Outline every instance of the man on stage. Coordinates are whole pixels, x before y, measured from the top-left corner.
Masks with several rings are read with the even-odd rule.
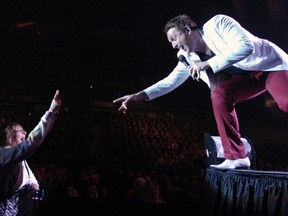
[[[184,14],[176,17],[168,21],[164,29],[168,39],[174,49],[179,49],[177,55],[180,61],[168,76],[149,87],[137,93],[124,96],[114,100],[113,103],[121,103],[119,111],[127,110],[133,104],[144,100],[149,101],[169,93],[185,82],[190,76],[195,80],[203,80],[207,84],[211,91],[211,97],[214,114],[218,130],[224,150],[225,159],[223,163],[216,165],[214,164],[210,166],[217,169],[224,169],[249,168],[251,164],[241,140],[240,128],[234,104],[248,100],[268,91],[277,103],[280,109],[287,113],[288,111],[288,55],[280,48],[270,41],[255,36],[242,27],[238,22],[231,17],[221,14],[215,15],[210,19],[201,27],[189,17]]]

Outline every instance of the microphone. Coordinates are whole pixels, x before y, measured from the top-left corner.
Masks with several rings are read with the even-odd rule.
[[[183,63],[186,67],[189,67],[190,65],[186,58],[182,55],[181,54],[178,58],[179,61]]]
[[[186,56],[180,55],[178,58],[179,61],[183,63],[186,67],[189,67],[190,65],[186,58],[184,57]],[[199,82],[200,81],[199,78],[197,78],[195,79]]]

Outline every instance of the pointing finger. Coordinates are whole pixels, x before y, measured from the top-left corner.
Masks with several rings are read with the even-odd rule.
[[[114,103],[122,102],[124,100],[122,96],[121,98],[120,98],[113,100],[113,104]]]
[[[59,90],[56,90],[56,92],[53,99],[56,100],[58,99],[59,94]]]

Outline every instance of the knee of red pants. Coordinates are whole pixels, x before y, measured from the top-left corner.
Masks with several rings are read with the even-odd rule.
[[[218,94],[215,92],[214,91],[211,95],[211,99],[214,110],[216,107],[221,107],[221,104],[223,104],[223,97],[222,97]]]
[[[286,113],[288,113],[288,95],[286,96],[287,95],[280,97],[278,97],[276,101],[276,99],[274,99],[280,110],[281,110]]]
[[[228,105],[229,103],[230,105],[234,103],[234,101],[231,101],[228,96],[227,98],[221,91],[216,91],[216,89],[211,95],[210,97],[214,108],[223,108],[223,107]]]
[[[279,106],[280,110],[281,110],[286,113],[288,113],[288,103],[284,104],[279,104]]]

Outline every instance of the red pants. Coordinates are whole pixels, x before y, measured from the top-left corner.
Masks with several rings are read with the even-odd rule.
[[[257,78],[248,76],[241,76],[235,75],[219,84],[216,89],[212,92],[211,97],[214,114],[219,134],[220,135],[226,159],[234,159],[246,157],[246,152],[243,144],[240,139],[241,137],[239,124],[235,108],[235,104],[255,97],[263,93],[267,90],[277,103],[280,109],[288,114],[288,71],[278,71],[276,72],[270,72],[269,74],[265,74]]]

